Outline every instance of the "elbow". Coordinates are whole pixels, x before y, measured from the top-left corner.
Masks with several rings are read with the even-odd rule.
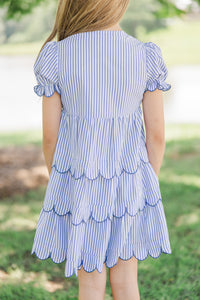
[[[148,134],[146,139],[148,143],[148,141],[151,143],[159,146],[165,149],[166,143],[164,134],[159,134],[153,133],[155,134],[151,134],[149,137]]]
[[[55,138],[52,136],[43,136],[43,138],[42,142],[43,146],[48,145],[46,146],[50,145],[54,145],[56,142],[56,138]]]
[[[162,137],[158,136],[155,136],[153,140],[153,142],[156,148],[158,149],[163,153],[165,152],[166,142],[165,144],[165,139],[161,136]]]
[[[164,135],[154,134],[153,137],[152,137],[155,142],[161,145],[165,145],[165,139]]]
[[[56,130],[44,130],[43,128],[43,144],[49,145],[57,143],[56,142],[58,137],[58,133],[56,132],[54,131]]]

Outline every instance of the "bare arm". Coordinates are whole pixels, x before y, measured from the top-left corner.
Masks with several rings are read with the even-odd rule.
[[[43,119],[42,124],[43,122],[43,142],[42,140],[43,153],[48,170],[50,176],[51,171],[51,167],[54,153],[57,141],[59,128],[60,124],[60,120],[62,108],[62,104],[61,101],[60,96],[56,91],[53,96],[49,97],[47,97],[43,96],[42,113]]]
[[[158,176],[164,155],[165,149],[165,129],[164,120],[163,97],[163,91],[158,89],[152,92],[148,91],[145,91],[142,103],[144,120],[146,132],[146,143],[149,160],[157,176]]]

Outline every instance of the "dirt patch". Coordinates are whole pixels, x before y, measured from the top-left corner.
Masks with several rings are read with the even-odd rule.
[[[4,148],[0,148],[0,199],[10,196],[14,194],[23,194],[31,189],[35,189],[43,185],[47,185],[49,177],[48,171],[45,162],[42,150],[42,148],[37,146],[31,145],[21,147],[17,146],[11,146]]]

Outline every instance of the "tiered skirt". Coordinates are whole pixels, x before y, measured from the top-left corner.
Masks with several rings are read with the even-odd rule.
[[[115,176],[111,179],[106,179],[100,176],[94,180],[88,178],[84,176],[78,179],[74,178],[69,171],[61,174],[53,167],[50,175],[49,184],[47,188],[44,203],[39,218],[33,246],[31,254],[35,253],[39,259],[46,259],[49,257],[56,263],[60,263],[66,260],[65,271],[65,277],[69,277],[74,274],[78,277],[78,271],[82,265],[87,272],[91,272],[96,269],[102,273],[103,263],[110,268],[116,264],[119,256],[122,259],[127,260],[134,256],[139,260],[143,260],[150,256],[154,258],[159,257],[162,252],[167,254],[171,253],[169,238],[165,215],[160,192],[158,180],[150,163],[146,163],[142,161],[135,173],[128,173],[124,171],[119,177]]]
[[[66,260],[65,269],[65,277],[71,277],[74,273],[77,277],[81,266],[88,272],[97,271],[102,272],[103,264],[110,268],[116,265],[118,258],[127,260],[134,256],[139,260],[143,260],[150,256],[157,259],[162,253],[171,254],[170,244],[168,231],[158,178],[148,158],[144,137],[143,127],[141,121],[141,110],[140,108],[132,115],[117,119],[78,119],[62,112],[61,121],[57,143],[53,159],[52,168],[37,226],[31,254],[35,253],[39,259],[51,258],[53,262],[60,263]]]

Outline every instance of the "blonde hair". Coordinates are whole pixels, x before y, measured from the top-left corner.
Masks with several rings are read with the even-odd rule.
[[[130,0],[59,0],[55,21],[53,29],[51,33],[42,46],[39,54],[46,43],[52,41],[56,37],[58,41],[62,40],[71,35],[77,33],[98,30],[105,29],[117,23],[121,19],[127,8]]]

